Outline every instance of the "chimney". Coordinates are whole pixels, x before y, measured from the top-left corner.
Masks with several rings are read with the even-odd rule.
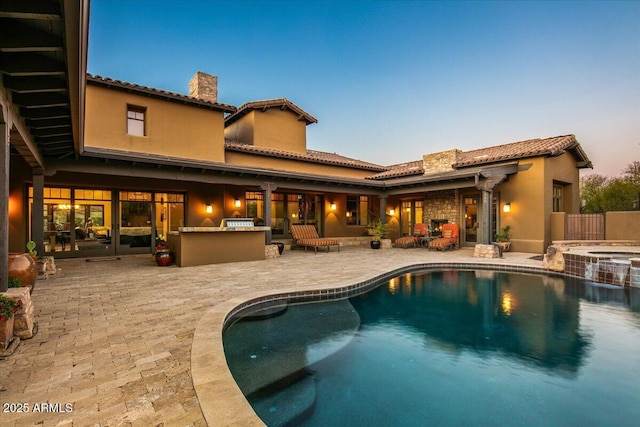
[[[212,75],[197,71],[191,79],[189,83],[189,96],[196,98],[200,100],[214,103],[217,102],[217,76]]]
[[[453,170],[452,165],[456,163],[462,151],[456,149],[449,150],[426,155],[423,156],[423,161],[424,175],[446,172]]]

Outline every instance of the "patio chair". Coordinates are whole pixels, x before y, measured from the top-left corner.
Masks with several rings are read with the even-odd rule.
[[[339,240],[332,238],[320,238],[314,225],[291,225],[290,230],[294,241],[292,247],[299,246],[304,247],[306,252],[307,247],[313,247],[316,254],[319,247],[326,247],[328,253],[331,246],[336,246],[340,252]]]
[[[413,234],[408,236],[404,236],[399,238],[395,240],[394,245],[396,247],[406,248],[409,247],[416,247],[420,245],[423,238],[426,237],[427,231],[427,225],[420,223],[414,226]]]
[[[440,250],[451,249],[456,248],[458,244],[459,228],[458,224],[453,224],[447,223],[442,225],[442,237],[436,239],[429,242],[429,249],[435,249]]]

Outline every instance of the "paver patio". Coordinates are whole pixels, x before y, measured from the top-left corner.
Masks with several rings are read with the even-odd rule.
[[[0,390],[3,409],[8,409],[8,404],[28,404],[29,413],[4,412],[0,414],[0,426],[114,426],[119,425],[150,426],[161,425],[206,426],[203,408],[208,415],[209,425],[246,425],[250,421],[259,426],[261,421],[235,409],[226,399],[238,393],[225,368],[207,374],[212,385],[205,402],[198,399],[193,385],[191,355],[194,333],[200,322],[210,321],[212,312],[234,306],[250,295],[271,290],[296,290],[346,286],[400,267],[427,262],[483,263],[541,267],[541,262],[530,258],[535,254],[507,253],[503,259],[483,260],[472,257],[473,251],[467,248],[451,252],[430,252],[424,249],[406,249],[374,250],[362,247],[344,247],[341,252],[319,253],[286,250],[280,258],[261,261],[181,268],[155,266],[150,255],[121,257],[114,261],[88,262],[83,259],[57,260],[58,274],[38,281],[32,295],[39,331],[32,339],[22,341],[14,353],[0,362]],[[212,343],[210,350],[200,336],[196,347],[215,353],[213,357],[221,360],[220,343]],[[42,402],[60,404],[55,412],[34,412]],[[196,361],[194,370],[202,378],[202,361]],[[200,330],[207,330],[209,325],[200,323]]]

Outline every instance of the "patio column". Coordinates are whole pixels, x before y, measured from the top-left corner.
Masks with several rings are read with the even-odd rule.
[[[492,196],[493,190],[487,191],[482,190],[482,219],[481,223],[482,235],[482,243],[487,245],[491,243],[491,216]]]
[[[261,189],[264,190],[264,225],[270,227],[272,222],[271,199],[272,192],[277,188],[273,183],[264,183],[261,185]],[[271,244],[272,234],[271,228],[265,232],[265,244]]]
[[[476,176],[476,188],[482,191],[482,221],[481,225],[482,243],[486,245],[491,244],[491,225],[493,190],[494,187],[504,181],[508,176],[501,171],[484,171]]]
[[[0,185],[0,236],[4,236],[0,240],[0,292],[6,292],[8,288],[8,262],[9,244],[8,240],[9,222],[9,189],[10,167],[10,144],[9,133],[10,125],[5,123],[7,116],[3,107],[3,114],[0,118],[0,164],[2,172],[2,182]]]
[[[33,202],[32,211],[31,234],[31,238],[36,244],[36,250],[40,256],[44,255],[44,214],[43,210],[44,202],[44,171],[39,168],[33,170]]]
[[[380,197],[379,195],[380,211],[380,215],[379,213],[380,220],[386,222],[387,218],[386,213],[387,197],[389,197],[386,195],[381,195]]]

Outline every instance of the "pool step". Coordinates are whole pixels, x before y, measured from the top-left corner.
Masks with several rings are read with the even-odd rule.
[[[267,396],[250,398],[249,400],[255,411],[265,424],[270,427],[275,426],[284,426],[304,417],[314,407],[316,396],[315,380],[313,375],[307,375],[300,380],[277,392],[271,393]]]
[[[227,363],[237,383],[245,395],[249,395],[257,391],[289,378],[313,364],[339,351],[349,343],[358,331],[360,324],[360,317],[348,300],[326,301],[322,304],[311,304],[310,310],[298,310],[295,305],[291,305],[279,315],[266,320],[238,321],[226,331],[223,338]]]

